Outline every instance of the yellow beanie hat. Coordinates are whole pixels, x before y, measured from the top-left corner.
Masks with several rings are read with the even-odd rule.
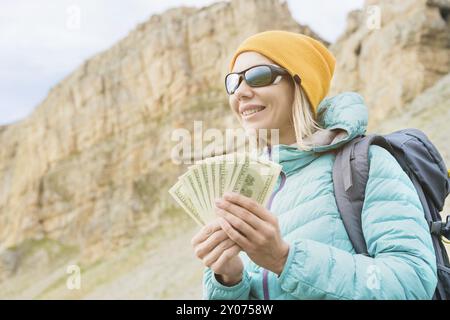
[[[298,77],[301,81],[301,85],[307,96],[312,108],[315,112],[318,105],[325,97],[328,93],[335,66],[335,58],[331,52],[320,42],[312,38],[302,34],[278,30],[272,30],[259,33],[249,37],[238,47],[230,63],[230,73],[233,68],[236,59],[239,54],[246,51],[255,51],[265,56],[288,71],[293,78],[299,82]]]

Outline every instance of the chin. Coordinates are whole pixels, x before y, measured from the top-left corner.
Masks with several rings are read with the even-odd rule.
[[[251,123],[243,121],[242,123],[245,130],[262,130],[264,129],[268,131],[270,130],[270,127],[266,125],[259,123]]]

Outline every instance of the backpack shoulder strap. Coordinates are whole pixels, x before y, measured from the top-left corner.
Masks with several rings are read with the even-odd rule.
[[[367,136],[361,136],[354,139],[346,144],[336,152],[336,158],[333,167],[333,182],[336,201],[342,220],[350,240],[357,254],[363,254],[368,255],[367,245],[363,234],[361,216],[365,195],[365,191],[369,175],[369,170],[370,166],[369,159],[369,147],[373,144],[378,145],[392,152],[391,146],[382,136],[376,135],[371,135]]]

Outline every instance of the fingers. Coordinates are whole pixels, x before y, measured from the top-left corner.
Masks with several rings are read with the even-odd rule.
[[[261,219],[268,222],[273,223],[274,217],[268,210],[263,207],[253,199],[242,195],[237,193],[229,192],[224,194],[224,199],[246,209]]]
[[[212,264],[210,268],[213,270],[217,270],[228,261],[235,256],[237,256],[241,250],[239,246],[235,244],[224,251],[223,252],[217,260]]]
[[[257,230],[261,230],[264,226],[264,222],[258,217],[243,207],[239,206],[232,202],[226,200],[218,199],[216,202],[216,206],[222,209],[231,213],[245,222],[252,227]]]
[[[205,240],[216,231],[220,230],[221,229],[220,225],[217,220],[215,220],[210,223],[206,225],[192,238],[191,243],[194,247]]]
[[[246,251],[252,247],[250,241],[236,230],[233,227],[228,221],[223,218],[218,218],[219,222],[223,230],[231,240],[232,240],[237,244],[243,249]]]
[[[215,232],[203,242],[198,244],[194,246],[194,250],[197,257],[201,259],[202,259],[208,254],[217,246],[228,238],[227,234],[222,230],[220,230]]]
[[[227,237],[227,239],[218,244],[218,245],[204,257],[202,261],[205,266],[210,267],[223,253],[226,250],[234,245],[236,243]]]
[[[224,218],[232,225],[234,229],[238,231],[248,239],[254,239],[257,237],[257,233],[255,229],[245,222],[238,217],[232,214],[227,211],[218,208],[217,207],[216,212],[220,217]]]

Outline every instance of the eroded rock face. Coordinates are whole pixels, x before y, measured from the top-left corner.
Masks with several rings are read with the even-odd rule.
[[[329,48],[337,55],[337,65],[332,87],[331,94],[343,91],[357,91],[363,95],[370,109],[370,127],[386,117],[392,110],[401,110],[403,106],[410,102],[418,95],[450,71],[450,1],[446,0],[436,1],[414,0],[400,1],[376,0],[370,0],[365,3],[364,10],[352,12],[348,17],[348,22],[345,34]],[[378,13],[381,19],[380,28],[376,30],[376,17]]]
[[[78,247],[81,254],[88,262],[107,255],[140,235],[152,232],[173,211],[173,215],[183,215],[169,198],[167,189],[186,168],[171,162],[171,134],[176,127],[192,130],[194,120],[204,120],[204,129],[234,127],[239,126],[229,111],[223,81],[232,53],[242,40],[254,33],[272,29],[283,29],[315,36],[309,28],[300,25],[293,20],[286,4],[275,0],[234,0],[199,9],[185,7],[170,10],[163,14],[153,16],[110,49],[91,58],[61,82],[51,89],[47,97],[27,119],[0,129],[0,251],[5,253],[2,273],[0,265],[0,278],[16,269],[20,258],[15,254],[26,239],[51,239],[66,245]]]

